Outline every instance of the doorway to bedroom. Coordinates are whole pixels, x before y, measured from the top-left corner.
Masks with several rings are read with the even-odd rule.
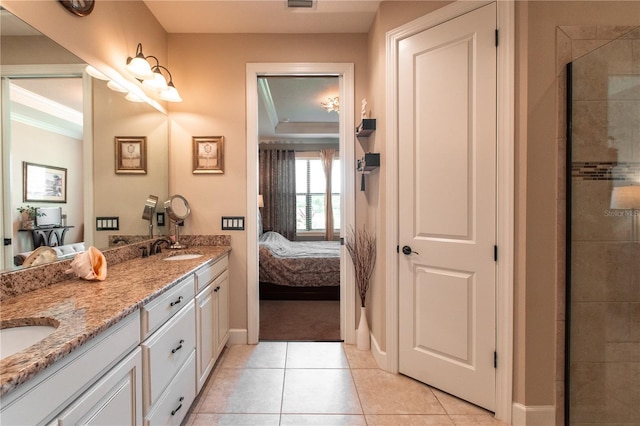
[[[258,77],[258,223],[259,333],[260,340],[305,341],[341,341],[340,324],[340,268],[341,180],[339,77],[335,75],[272,75]]]

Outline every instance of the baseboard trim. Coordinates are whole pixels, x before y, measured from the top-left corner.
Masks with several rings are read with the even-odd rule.
[[[247,329],[230,329],[229,333],[229,337],[227,345],[244,345],[248,344],[248,333]]]
[[[544,426],[555,425],[555,406],[527,406],[517,403],[513,403],[512,408],[512,426]]]
[[[371,341],[371,352],[379,368],[384,370],[389,371],[387,364],[387,357],[386,352],[382,351],[373,333],[370,333]]]

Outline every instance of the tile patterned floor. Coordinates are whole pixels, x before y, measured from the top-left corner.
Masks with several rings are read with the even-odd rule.
[[[261,342],[257,345],[235,345],[226,349],[186,421],[186,426],[215,425],[395,425],[502,425],[491,413],[406,377],[388,373],[379,369],[369,351],[359,351],[352,345],[329,342]]]

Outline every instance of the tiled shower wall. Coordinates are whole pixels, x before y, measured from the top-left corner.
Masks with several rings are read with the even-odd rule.
[[[577,45],[586,50],[578,55],[573,51],[573,103],[571,185],[572,189],[570,226],[572,231],[571,254],[570,370],[568,379],[570,384],[570,424],[618,424],[623,423],[640,424],[640,302],[640,242],[633,240],[632,221],[637,221],[637,211],[610,209],[612,187],[640,184],[640,29],[633,30],[617,27],[603,28],[567,27],[559,29],[574,43],[586,34],[608,34],[611,39],[618,33],[625,34],[613,41],[586,38],[590,42]],[[590,49],[602,45],[586,54],[588,44]]]

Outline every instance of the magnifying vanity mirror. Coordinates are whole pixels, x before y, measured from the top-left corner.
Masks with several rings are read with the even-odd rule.
[[[86,63],[4,9],[0,9],[0,70],[2,78],[2,149],[0,153],[0,173],[3,177],[1,226],[5,241],[11,240],[11,245],[0,246],[0,270],[15,269],[13,256],[36,249],[31,231],[21,230],[20,207],[60,207],[67,226],[64,245],[79,243],[103,249],[108,248],[110,236],[121,235],[131,243],[130,235],[146,239],[154,218],[148,220],[140,217],[140,200],[152,193],[160,199],[168,199],[168,124],[166,115],[148,104],[128,102],[123,95],[108,88],[107,82],[89,77],[84,71]],[[55,200],[25,200],[23,184],[23,162],[47,166],[46,170],[65,170],[62,175],[66,182],[66,196]],[[135,137],[144,140],[145,170],[136,174],[116,173],[116,156],[115,141],[116,137]],[[54,100],[58,105],[68,105],[58,96],[72,94],[65,84],[71,77],[77,82],[72,109],[79,118],[71,129],[51,112],[44,112],[19,99]],[[168,227],[155,225],[156,236],[169,234]],[[98,223],[118,224],[100,230]]]
[[[180,195],[172,195],[164,204],[165,209],[170,219],[174,221],[175,231],[175,243],[170,247],[176,249],[185,248],[179,241],[179,227],[184,220],[190,215],[190,206],[186,199]]]

